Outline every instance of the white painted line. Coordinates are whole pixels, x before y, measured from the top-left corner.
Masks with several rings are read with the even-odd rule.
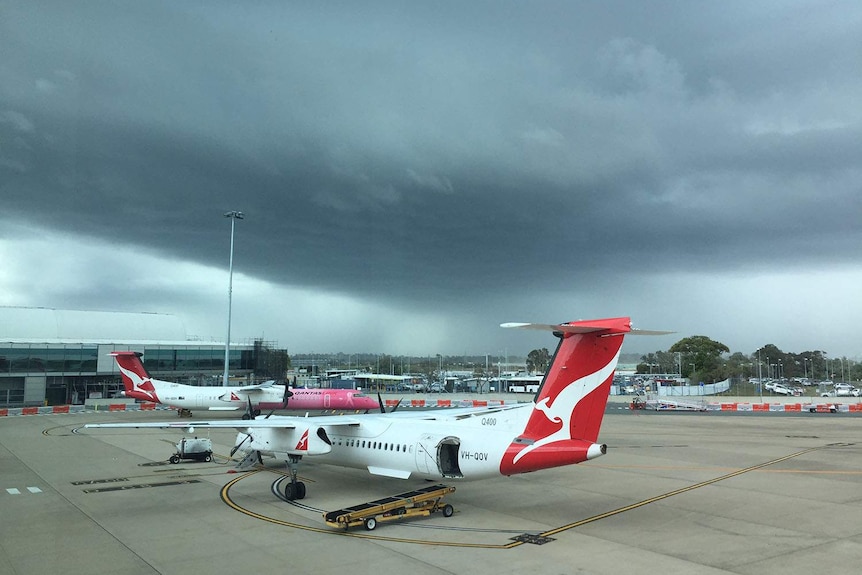
[[[40,493],[43,491],[37,487],[27,487],[27,490],[31,493]]]
[[[13,495],[17,495],[21,493],[19,489],[15,488],[7,488],[6,490],[9,494]]]

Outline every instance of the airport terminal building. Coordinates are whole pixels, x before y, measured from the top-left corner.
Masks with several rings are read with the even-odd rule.
[[[202,385],[221,385],[224,368],[225,342],[191,341],[187,338],[184,325],[178,317],[167,314],[64,310],[45,308],[0,306],[0,408],[50,405],[83,404],[87,398],[113,398],[122,388],[119,371],[109,352],[133,350],[143,353],[144,365],[153,377],[170,381]],[[229,366],[230,378],[251,379],[259,362],[262,341],[245,344],[231,344]]]

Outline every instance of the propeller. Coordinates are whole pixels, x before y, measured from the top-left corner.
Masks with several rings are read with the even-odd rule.
[[[387,413],[391,413],[395,412],[402,402],[403,398],[399,398],[399,399],[395,406],[388,412],[386,411],[384,403],[381,396],[378,391],[378,400],[381,413],[385,414]]]
[[[283,396],[283,400],[282,402],[281,409],[287,409],[289,398],[293,396],[293,393],[285,383],[285,392]],[[268,419],[274,412],[277,408],[273,408],[263,419]]]
[[[246,412],[241,419],[248,420],[254,420],[255,416],[250,396],[247,396],[247,400],[248,404]]]
[[[233,456],[238,449],[248,440],[252,438],[251,434],[246,434],[246,438],[244,439],[233,447],[230,452],[230,457],[234,457]]]

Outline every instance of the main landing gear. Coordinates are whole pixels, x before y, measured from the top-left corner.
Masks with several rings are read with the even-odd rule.
[[[285,497],[288,501],[292,501],[305,498],[306,494],[306,485],[302,482],[297,480],[297,469],[302,456],[300,455],[289,455],[287,463],[290,475],[290,482],[285,485],[284,492]]]

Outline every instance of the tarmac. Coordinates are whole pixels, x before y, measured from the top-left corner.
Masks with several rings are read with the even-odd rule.
[[[458,489],[445,499],[456,508],[453,517],[434,516],[381,524],[373,532],[357,528],[344,532],[325,525],[323,512],[421,487],[428,483],[384,478],[304,460],[299,473],[309,490],[306,499],[291,504],[279,498],[276,487],[284,478],[284,463],[269,459],[255,472],[237,473],[226,459],[236,432],[212,430],[216,461],[167,464],[183,432],[160,430],[83,430],[85,422],[175,420],[173,411],[44,414],[0,418],[0,574],[20,575],[241,573],[356,574],[465,574],[581,573],[622,575],[632,573],[737,574],[856,573],[862,557],[862,455],[859,417],[852,413],[804,413],[645,412],[625,410],[625,397],[609,403],[600,440],[608,444],[608,455],[584,464],[487,481],[451,484]]]

